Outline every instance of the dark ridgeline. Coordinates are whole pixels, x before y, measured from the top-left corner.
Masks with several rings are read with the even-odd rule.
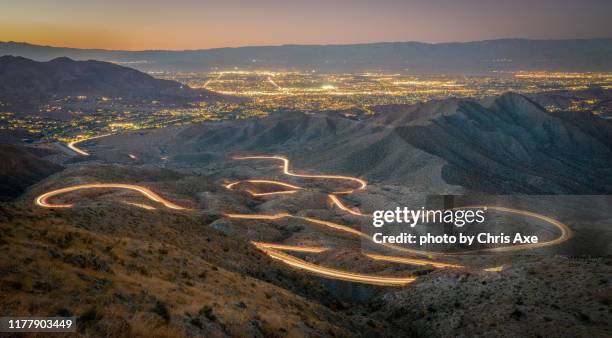
[[[222,96],[203,89],[193,89],[175,81],[158,79],[134,69],[106,62],[96,61],[75,61],[66,57],[57,58],[47,62],[39,62],[21,57],[9,56],[1,56],[0,61],[0,101],[17,104],[22,103],[28,104],[70,96],[81,96],[141,99],[167,101],[219,100]]]
[[[588,113],[550,113],[535,102],[522,95],[509,93],[480,102],[471,100],[456,100],[451,109],[436,112],[425,119],[421,119],[396,127],[396,133],[411,145],[442,158],[448,163],[441,174],[447,182],[480,191],[491,193],[507,192],[545,194],[609,194],[612,190],[612,123]]]
[[[19,146],[0,143],[0,158],[3,158],[0,162],[0,201],[5,201],[16,197],[25,191],[27,187],[34,184],[52,174],[61,171],[63,167],[43,159],[36,154],[43,150]],[[39,155],[46,155],[43,152]]]
[[[372,108],[380,113],[369,120],[355,121],[333,114],[310,115],[298,113],[274,114],[263,120],[235,121],[212,125],[193,125],[165,139],[159,131],[164,149],[194,166],[202,155],[238,151],[253,153],[281,153],[295,159],[299,166],[315,168],[320,171],[342,173],[363,177],[373,181],[396,182],[434,194],[444,194],[448,186],[440,185],[439,174],[442,182],[469,190],[493,194],[525,193],[530,194],[609,194],[612,190],[612,122],[585,112],[579,113],[549,112],[527,97],[512,92],[486,100],[458,99],[437,100],[413,105],[393,105]],[[137,134],[129,142],[140,142]]]

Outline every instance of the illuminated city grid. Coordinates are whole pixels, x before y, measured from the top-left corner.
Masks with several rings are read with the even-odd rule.
[[[530,72],[496,73],[492,76],[410,75],[373,73],[351,74],[332,74],[313,71],[250,71],[232,70],[206,73],[176,73],[160,72],[151,74],[159,78],[176,80],[195,88],[203,88],[223,94],[249,98],[247,102],[198,102],[180,106],[165,105],[158,102],[123,102],[123,98],[109,98],[67,97],[44,105],[31,114],[18,114],[8,111],[0,104],[0,129],[26,129],[39,139],[67,142],[103,134],[116,133],[129,130],[158,128],[216,121],[252,118],[264,118],[272,112],[297,111],[310,113],[337,112],[349,118],[363,118],[373,113],[372,106],[393,104],[406,104],[452,97],[471,97],[476,99],[512,91],[524,94],[547,91],[565,90],[574,91],[587,89],[592,86],[599,86],[604,89],[612,89],[612,73]],[[573,102],[568,109],[577,111],[592,109],[598,102],[586,99]],[[546,106],[552,111],[561,109],[554,106]]]

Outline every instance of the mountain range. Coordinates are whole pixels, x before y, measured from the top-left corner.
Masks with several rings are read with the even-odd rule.
[[[375,107],[379,114],[368,120],[356,121],[333,114],[318,114],[286,113],[273,115],[267,119],[214,123],[113,136],[98,140],[93,152],[100,158],[112,162],[121,160],[119,153],[136,153],[143,162],[158,162],[159,157],[169,157],[168,166],[198,168],[205,168],[209,162],[221,161],[228,154],[240,152],[283,154],[293,158],[296,167],[316,168],[318,172],[333,172],[362,176],[372,181],[400,183],[414,190],[434,193],[476,191],[489,193],[570,194],[604,194],[612,192],[611,168],[612,148],[612,123],[589,113],[570,113],[550,112],[527,97],[512,92],[486,100],[452,99],[432,101],[417,104]]]
[[[70,96],[118,97],[144,99],[167,100],[175,100],[220,99],[221,95],[202,89],[193,89],[175,81],[158,79],[134,69],[106,62],[89,60],[85,61],[75,61],[66,57],[61,57],[45,62],[39,62],[22,57],[8,56],[1,56],[0,61],[0,101],[15,103],[29,103]]]
[[[94,336],[304,336],[444,336],[609,336],[609,259],[540,255],[465,255],[459,258],[469,269],[435,269],[430,266],[405,266],[374,261],[363,255],[362,240],[301,220],[306,215],[359,228],[359,220],[328,204],[326,189],[330,180],[301,180],[308,188],[295,194],[260,198],[226,188],[228,182],[250,178],[289,180],[277,163],[233,161],[234,154],[276,154],[290,157],[293,172],[359,176],[369,180],[367,191],[343,197],[349,205],[366,211],[393,203],[413,202],[422,193],[445,194],[610,194],[612,190],[612,123],[589,112],[550,112],[532,98],[512,93],[480,100],[451,98],[408,105],[400,104],[372,107],[376,114],[360,121],[335,113],[308,114],[295,112],[273,113],[269,118],[214,122],[131,132],[93,139],[78,144],[92,155],[85,157],[58,151],[45,153],[57,144],[38,144],[34,147],[1,146],[0,190],[18,198],[0,205],[0,268],[0,287],[7,296],[0,298],[0,309],[8,314],[78,317],[78,334]],[[68,71],[40,73],[32,71],[19,81],[34,81],[27,86],[12,82],[13,87],[31,93],[79,94],[79,83],[95,94],[112,95],[115,85],[147,95],[176,90],[176,84],[152,81],[139,73],[106,63],[61,59],[42,64],[54,68],[66,63]],[[321,278],[276,261],[250,244],[252,240],[285,244],[325,245],[326,251],[304,257],[308,262],[330,268],[388,276],[416,276],[415,283],[402,287],[369,286]],[[609,249],[609,208],[605,196],[593,204],[584,196],[560,196],[554,210],[540,211],[535,204],[527,208],[570,223],[577,237],[567,244]],[[144,186],[177,203],[198,208],[189,212],[168,210],[136,194],[120,190],[82,191],[62,198],[75,203],[75,208],[38,208],[32,201],[52,189],[92,182],[128,182]],[[282,211],[300,216],[278,220],[232,220],[226,213],[273,214]],[[113,77],[88,77],[91,65],[118,72]],[[475,266],[503,266],[503,271],[490,272],[470,267]],[[3,58],[37,67],[41,64],[20,58]],[[566,200],[576,197],[582,201],[577,209]],[[520,229],[521,222],[510,224],[513,231]],[[6,139],[20,139],[11,133]],[[538,204],[541,196],[531,196]]]
[[[66,56],[78,60],[94,59],[122,63],[144,71],[209,71],[215,67],[224,68],[232,67],[286,69],[293,68],[326,71],[366,71],[371,70],[406,71],[413,73],[477,73],[495,71],[535,70],[596,71],[612,71],[612,38],[596,39],[550,40],[506,39],[453,43],[396,42],[346,45],[298,45],[262,46],[176,51],[161,50],[131,51],[65,48],[33,45],[19,42],[0,42],[0,55],[22,56],[40,61],[47,61],[57,57]]]

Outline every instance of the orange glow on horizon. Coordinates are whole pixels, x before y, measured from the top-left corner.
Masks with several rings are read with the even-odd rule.
[[[551,10],[549,2],[524,0],[506,1],[465,1],[461,2],[445,1],[441,3],[422,0],[404,1],[387,1],[365,0],[357,2],[345,1],[290,1],[274,0],[252,1],[196,1],[192,0],[158,1],[116,0],[94,1],[57,0],[53,1],[32,0],[28,1],[4,1],[0,13],[0,41],[18,41],[62,47],[134,50],[181,50],[247,46],[264,46],[290,44],[347,44],[392,41],[419,41],[431,43],[476,41],[510,37],[548,39],[608,37],[610,32],[609,15],[612,5],[601,2],[595,5],[590,1],[573,1],[575,5],[560,5]],[[528,6],[530,15],[525,15],[524,10]],[[567,23],[571,16],[572,25]]]

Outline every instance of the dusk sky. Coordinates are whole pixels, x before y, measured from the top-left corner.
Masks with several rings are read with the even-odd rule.
[[[94,1],[72,0],[0,0],[0,41],[20,41],[38,44],[87,48],[124,49],[134,50],[149,49],[197,49],[254,45],[301,44],[338,44],[391,41],[410,41],[433,42],[468,41],[501,38],[577,38],[612,37],[612,1],[608,0],[417,0],[413,1],[377,0],[317,0],[301,1],[279,0],[234,0],[214,1],[180,0],[116,0]]]

